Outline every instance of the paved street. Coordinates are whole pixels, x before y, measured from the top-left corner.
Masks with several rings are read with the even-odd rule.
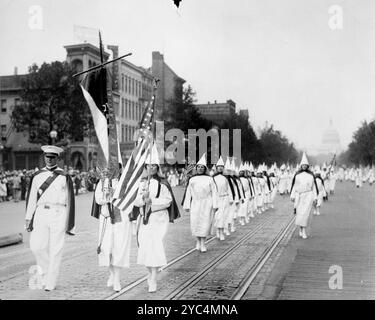
[[[321,211],[322,215],[313,218],[310,239],[301,240],[295,230],[288,233],[251,284],[243,299],[319,299],[338,298],[371,299],[375,298],[374,277],[375,272],[374,239],[375,218],[372,211],[375,205],[374,188],[370,188],[367,184],[361,189],[356,189],[352,183],[337,183],[336,193],[323,207]],[[28,246],[28,234],[23,231],[24,202],[1,204],[0,219],[0,231],[3,236],[13,232],[24,232],[24,244],[0,248],[0,299],[104,299],[115,293],[106,287],[107,269],[98,267],[96,254],[97,232],[97,220],[89,216],[92,198],[91,193],[77,196],[77,236],[67,238],[58,285],[55,291],[47,293],[42,290],[32,290],[28,288],[28,268],[35,263]],[[277,196],[274,209],[258,216],[245,226],[238,226],[237,231],[222,243],[215,239],[208,245],[208,253],[202,254],[194,252],[172,266],[162,271],[159,277],[159,289],[157,294],[148,294],[145,282],[127,294],[122,295],[117,299],[163,299],[173,290],[238,241],[248,232],[253,230],[254,234],[239,247],[235,254],[209,272],[204,279],[184,293],[183,299],[228,299],[232,289],[236,287],[247,270],[252,266],[274,237],[291,218],[291,204],[288,197]],[[195,247],[195,242],[190,232],[189,216],[180,211],[184,215],[170,226],[165,241],[167,260],[170,261]],[[137,245],[133,236],[130,268],[123,271],[121,283],[124,287],[146,275],[145,267],[136,265]],[[328,287],[328,280],[333,275],[328,272],[331,265],[341,266],[343,270],[343,290],[333,290]],[[178,186],[174,192],[179,203],[183,190]]]

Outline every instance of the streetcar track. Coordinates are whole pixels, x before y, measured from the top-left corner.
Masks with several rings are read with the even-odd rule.
[[[269,216],[268,219],[264,221],[253,229],[247,233],[238,241],[213,260],[212,260],[199,272],[194,276],[185,282],[161,300],[176,300],[183,296],[186,292],[207,275],[207,273],[213,269],[223,261],[230,255],[239,247],[253,236],[267,224],[271,219]]]
[[[113,300],[120,296],[129,291],[143,282],[147,280],[147,275],[136,280],[125,287],[118,292],[104,299],[107,300]],[[181,255],[171,261],[164,266],[159,269],[161,271],[176,263],[197,250],[196,248],[193,248]],[[208,244],[216,239],[215,235],[206,241],[205,244]]]
[[[242,242],[247,240],[267,224],[272,218],[272,216],[268,216],[266,220],[262,222],[252,230],[247,233],[238,241],[233,245],[222,254],[217,257],[214,261],[217,259],[223,259],[222,256],[224,253],[230,254],[226,252],[231,249],[230,248],[239,246]],[[120,292],[113,294],[104,300],[112,300],[128,292],[142,283],[147,280],[147,275],[138,279],[122,289]],[[187,256],[198,250],[193,248],[169,262],[166,266],[159,269],[163,270],[173,265]],[[210,238],[205,242],[207,244],[215,240],[217,236],[214,236]],[[208,264],[208,265],[212,265],[212,261]],[[208,267],[206,265],[205,269]],[[196,277],[195,275],[192,279]],[[203,272],[201,271],[199,274]]]
[[[231,294],[230,300],[240,300],[244,296],[251,284],[265,264],[267,262],[278,245],[284,238],[293,224],[296,217],[293,217],[286,226],[282,229],[278,233],[271,243],[252,267],[243,279],[232,295]],[[295,226],[292,230],[294,233]]]

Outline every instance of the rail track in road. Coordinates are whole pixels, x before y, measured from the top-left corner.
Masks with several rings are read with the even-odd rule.
[[[274,218],[274,215],[268,215],[266,219],[250,230],[231,246],[215,257],[198,272],[187,280],[180,283],[177,288],[170,290],[167,295],[165,295],[160,299],[167,300],[171,300],[184,299],[184,295],[192,288],[200,283],[205,281],[205,279],[209,273],[222,265],[238,250],[245,245],[247,241],[251,240],[255,236],[265,227],[269,226]],[[294,220],[294,215],[281,230],[276,235],[261,253],[260,256],[243,277],[238,287],[234,289],[234,292],[230,293],[229,299],[236,300],[241,299],[256,276],[270,257],[280,242],[288,232],[293,224]],[[130,292],[147,280],[147,276],[145,276],[128,285],[119,292],[107,297],[106,300],[113,300],[121,297],[121,296]],[[169,268],[190,255],[194,253],[196,250],[195,248],[188,251],[174,259],[161,269],[162,270]],[[206,245],[215,240],[215,236],[206,241]]]

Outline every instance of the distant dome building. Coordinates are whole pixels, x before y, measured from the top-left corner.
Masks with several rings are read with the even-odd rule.
[[[335,153],[337,154],[341,152],[342,148],[338,131],[333,127],[332,119],[330,119],[329,126],[329,127],[324,133],[322,137],[322,140],[321,145],[319,149],[320,153],[327,154],[331,153]]]

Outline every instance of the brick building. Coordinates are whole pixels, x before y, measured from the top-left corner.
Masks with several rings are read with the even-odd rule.
[[[134,146],[133,137],[143,113],[145,106],[152,94],[152,85],[154,76],[160,79],[157,93],[156,108],[158,114],[167,107],[169,99],[182,99],[182,87],[184,80],[178,77],[174,72],[164,61],[163,56],[158,53],[152,52],[152,67],[146,68],[136,66],[125,59],[120,60],[112,64],[112,91],[113,105],[116,116],[117,131],[123,160],[128,158]],[[1,103],[0,116],[0,132],[1,136],[0,153],[0,170],[29,169],[43,165],[42,153],[39,145],[28,143],[28,134],[24,132],[16,132],[10,118],[14,105],[20,103],[21,80],[24,75],[15,74],[10,76],[0,76],[0,99]],[[87,137],[82,141],[70,141],[64,152],[62,164],[70,165],[80,170],[87,170],[95,165],[99,147],[96,136]],[[66,61],[72,64],[77,71],[85,70],[100,63],[100,53],[99,48],[89,43],[69,45],[64,47],[67,53]],[[118,57],[118,46],[107,46],[112,52],[112,58]],[[106,62],[109,58],[110,54],[104,51],[103,55]]]
[[[219,125],[232,116],[236,113],[236,106],[235,102],[230,99],[223,103],[217,103],[216,99],[213,104],[209,102],[206,104],[196,104],[195,106],[203,118],[214,122]]]
[[[182,99],[183,93],[183,85],[185,82],[185,80],[178,76],[164,61],[164,56],[160,52],[154,51],[152,54],[152,64],[151,71],[152,75],[159,79],[160,79],[156,95],[156,119],[161,120],[162,113],[170,107],[172,101],[178,101]]]

